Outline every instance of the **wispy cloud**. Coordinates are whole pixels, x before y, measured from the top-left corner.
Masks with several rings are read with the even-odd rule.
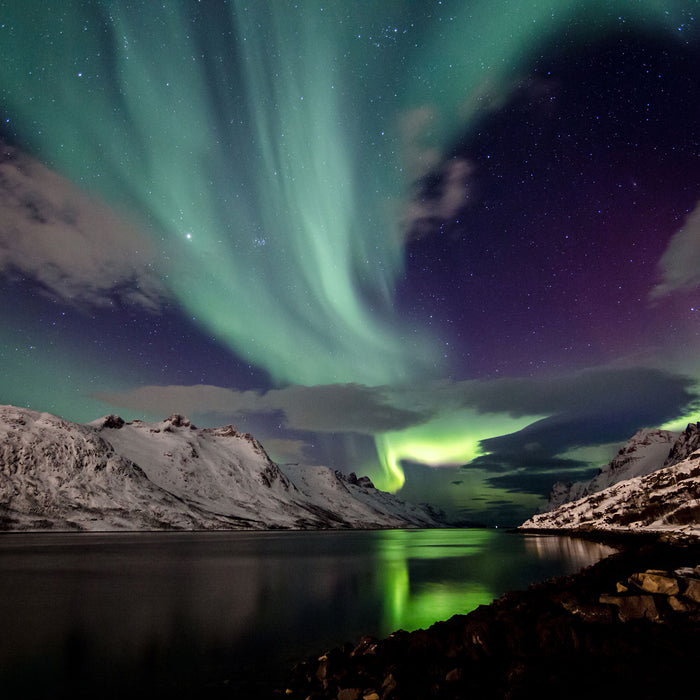
[[[0,142],[0,274],[30,278],[50,293],[78,305],[104,305],[117,298],[125,302],[156,310],[167,293],[154,269],[154,255],[147,239],[105,204],[87,195],[63,177],[16,149]]]
[[[700,202],[689,216],[684,225],[671,239],[659,263],[659,269],[661,281],[653,288],[650,294],[650,300],[657,300],[679,291],[689,291],[700,286]]]
[[[165,416],[175,411],[191,415],[221,416],[224,421],[255,414],[278,415],[280,427],[287,430],[317,433],[352,433],[371,435],[404,430],[462,409],[470,409],[482,414],[522,416],[547,416],[516,432],[482,440],[481,447],[487,455],[477,460],[483,468],[499,471],[523,467],[552,470],[581,467],[581,462],[562,459],[558,456],[573,448],[625,440],[643,426],[657,426],[684,414],[697,401],[693,379],[652,368],[603,368],[583,371],[560,377],[508,378],[489,381],[437,382],[401,387],[372,387],[356,384],[305,386],[294,385],[265,392],[247,391],[208,385],[178,386],[146,386],[119,393],[100,393],[97,398],[111,404],[136,411]]]
[[[281,413],[284,429],[326,433],[359,433],[368,435],[402,429],[424,422],[430,415],[425,411],[392,405],[390,393],[386,387],[369,387],[357,384],[307,386],[294,385],[265,392],[237,390],[208,385],[178,386],[146,386],[122,393],[100,393],[97,398],[117,406],[154,414],[167,415],[175,411],[190,415],[203,414],[231,417],[258,414]]]

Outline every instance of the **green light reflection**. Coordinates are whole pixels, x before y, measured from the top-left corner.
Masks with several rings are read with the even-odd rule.
[[[483,552],[495,535],[491,530],[475,530],[421,530],[415,531],[397,530],[381,532],[378,555],[383,561],[378,585],[382,588],[384,601],[383,633],[387,634],[398,629],[410,631],[428,627],[437,621],[468,612],[483,604],[489,603],[496,593],[479,582],[464,580],[445,581],[443,576],[433,581],[422,576],[420,581],[411,578],[411,565],[421,561],[451,558],[467,558]]]

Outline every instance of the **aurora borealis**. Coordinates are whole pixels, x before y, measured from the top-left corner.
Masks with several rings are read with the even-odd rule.
[[[517,522],[533,511],[555,480],[588,478],[639,428],[698,420],[700,266],[699,43],[695,2],[510,1],[340,2],[41,2],[0,0],[0,137],[5,145],[0,163],[0,400],[85,422],[109,412],[154,420],[180,411],[202,426],[233,422],[257,436],[277,461],[320,464],[371,475],[378,485],[443,507],[454,517],[485,522]]]

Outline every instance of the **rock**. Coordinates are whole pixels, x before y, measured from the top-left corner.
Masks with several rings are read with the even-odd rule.
[[[686,584],[683,593],[683,597],[695,603],[700,603],[700,579],[685,579]]]
[[[189,427],[192,425],[190,420],[186,417],[181,414],[175,413],[165,420],[166,422],[170,422],[173,427]]]
[[[602,594],[599,599],[601,603],[614,605],[618,607],[618,616],[621,621],[625,622],[630,620],[647,618],[652,621],[657,621],[661,618],[652,595],[620,595]]]
[[[462,674],[461,669],[455,668],[450,671],[446,674],[445,679],[447,682],[451,682],[460,681]]]
[[[614,697],[655,698],[684,697],[685,688],[695,682],[697,651],[700,646],[700,605],[691,599],[700,583],[700,578],[670,574],[686,564],[690,552],[696,562],[700,557],[700,545],[694,544],[692,552],[684,547],[669,549],[660,545],[636,547],[609,558],[576,575],[532,586],[527,592],[508,593],[491,604],[414,632],[398,631],[382,641],[364,637],[357,646],[346,645],[337,660],[332,653],[309,661],[307,666],[298,669],[290,686],[299,700],[408,700],[414,698],[453,700],[460,698],[507,698],[554,697],[589,698],[603,687]],[[675,595],[653,594],[638,587],[655,576],[667,580],[655,589],[672,589],[667,579],[675,580],[681,592]],[[615,582],[634,578],[639,582],[615,593]],[[315,672],[325,663],[327,684],[323,686]]]
[[[372,636],[366,636],[361,638],[360,643],[351,651],[351,656],[356,656],[375,653],[377,647],[378,639]]]
[[[633,574],[629,577],[629,582],[645,592],[664,595],[675,595],[679,593],[679,587],[676,578],[666,572],[661,571],[651,570],[646,572]]]
[[[325,689],[327,688],[331,679],[340,676],[343,669],[343,653],[338,649],[334,649],[319,658],[318,665],[315,675],[317,679]]]
[[[673,611],[683,613],[693,612],[696,608],[695,604],[690,601],[680,598],[676,596],[669,596],[667,600],[669,605]]]
[[[382,699],[387,698],[391,695],[396,688],[397,684],[395,679],[392,673],[389,673],[385,678],[382,684],[382,688],[383,692]]]
[[[124,419],[119,416],[114,414],[110,414],[104,418],[104,423],[103,421],[102,427],[106,429],[118,429],[122,428],[125,424]]]
[[[345,688],[338,691],[337,700],[360,700],[361,692],[360,688]]]

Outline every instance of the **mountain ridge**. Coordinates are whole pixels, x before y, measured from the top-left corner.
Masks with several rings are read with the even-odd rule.
[[[233,425],[216,428],[198,428],[178,413],[160,422],[126,421],[112,414],[86,424],[73,423],[50,414],[12,406],[0,406],[0,529],[35,530],[264,529],[436,527],[444,525],[431,507],[412,505],[374,488],[368,477],[345,476],[326,467],[285,466],[286,471],[270,459],[261,443],[248,433],[239,432]]]
[[[681,433],[658,429],[643,428],[628,440],[609,463],[602,467],[592,479],[585,481],[564,483],[560,482],[555,483],[544,511],[552,511],[565,503],[574,501],[605,489],[617,482],[650,473],[661,467],[661,460],[668,457],[671,447],[679,438]]]
[[[676,537],[700,538],[700,423],[690,423],[671,446],[665,459],[659,459],[654,470],[645,464],[646,473],[615,481],[605,488],[572,501],[563,503],[553,510],[534,515],[519,527],[520,530],[546,530],[571,532],[652,533]],[[623,448],[617,456],[624,456]]]

